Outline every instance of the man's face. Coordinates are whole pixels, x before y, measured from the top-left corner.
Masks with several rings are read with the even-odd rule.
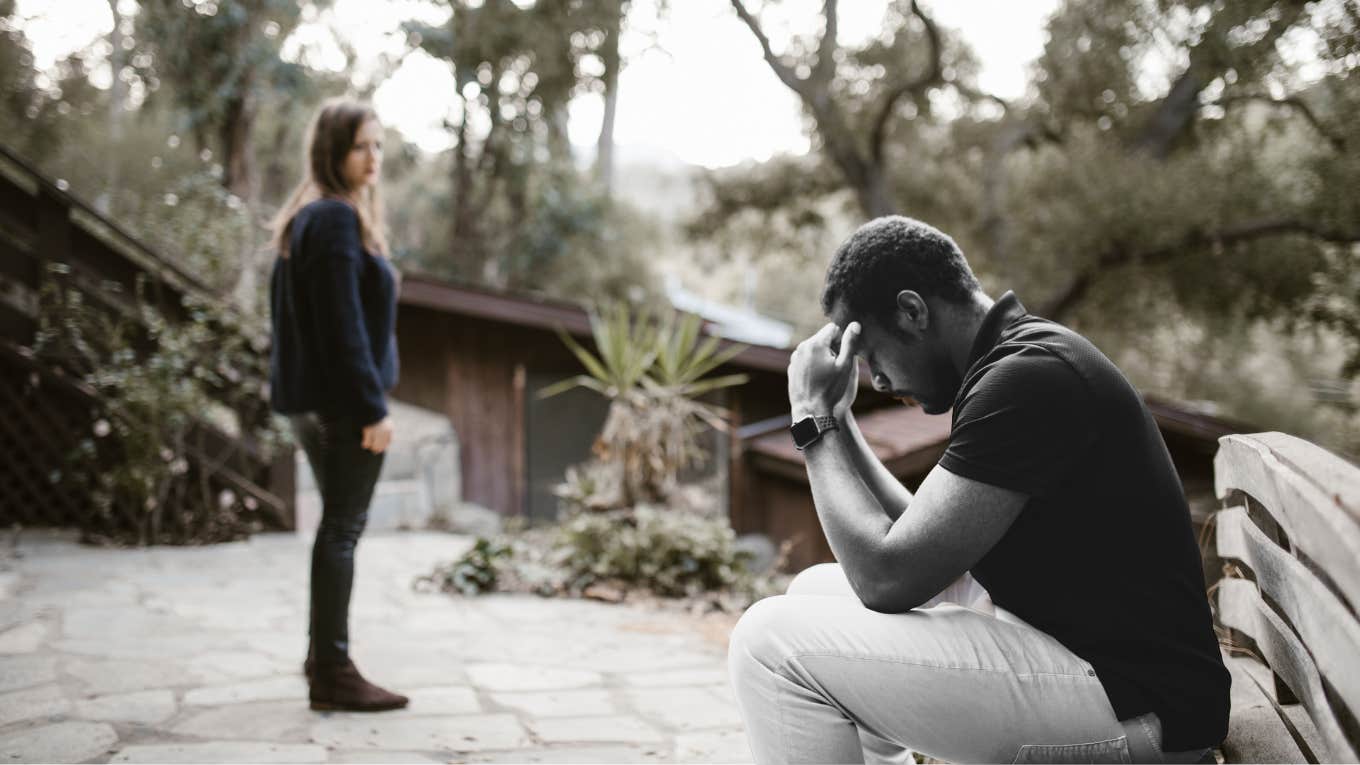
[[[905,316],[897,316],[898,320],[894,325],[887,325],[872,317],[851,316],[842,301],[838,301],[831,314],[831,320],[843,329],[852,321],[857,321],[862,325],[857,355],[868,364],[874,389],[910,403],[914,398],[928,414],[942,414],[952,407],[960,383],[929,324],[922,328],[915,325]]]

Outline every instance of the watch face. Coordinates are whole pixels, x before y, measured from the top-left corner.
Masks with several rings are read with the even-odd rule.
[[[813,417],[805,417],[792,425],[790,431],[796,446],[801,449],[815,441],[819,435],[819,430]]]

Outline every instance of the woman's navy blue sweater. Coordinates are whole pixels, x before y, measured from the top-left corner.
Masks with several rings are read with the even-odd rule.
[[[358,214],[345,201],[322,198],[299,209],[292,224],[288,257],[275,258],[270,291],[272,339],[270,393],[272,409],[284,414],[316,412],[327,418],[351,418],[361,425],[373,424],[387,416],[385,393],[397,383],[398,363],[395,335],[396,309],[396,278],[388,259],[366,252],[361,241]]]

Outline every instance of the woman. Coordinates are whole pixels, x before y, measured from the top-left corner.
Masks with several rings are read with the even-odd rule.
[[[371,107],[343,100],[325,102],[315,119],[308,139],[306,176],[274,221],[274,246],[277,252],[271,283],[271,400],[274,410],[287,415],[316,477],[323,501],[323,513],[312,550],[309,652],[305,666],[312,709],[375,711],[405,707],[409,700],[366,681],[348,657],[348,611],[353,579],[355,546],[366,522],[368,507],[393,429],[384,394],[396,384],[398,369],[395,336],[396,272],[388,261],[379,183],[382,153],[382,128]]]

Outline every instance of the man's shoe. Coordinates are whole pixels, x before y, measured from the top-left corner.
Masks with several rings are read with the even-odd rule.
[[[339,664],[314,663],[309,680],[310,707],[314,710],[349,711],[382,711],[403,708],[409,704],[408,697],[388,691],[365,680],[352,662],[348,659]]]

